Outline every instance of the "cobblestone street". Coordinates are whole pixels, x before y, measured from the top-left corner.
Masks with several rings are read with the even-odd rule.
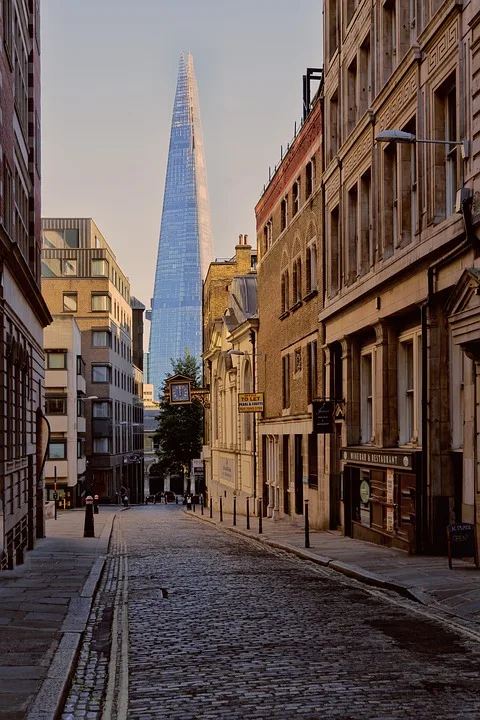
[[[430,619],[415,604],[363,586],[359,583],[279,551],[268,550],[254,541],[223,532],[184,513],[181,506],[156,506],[122,512],[117,527],[116,542],[99,598],[102,607],[92,609],[92,620],[105,614],[105,591],[112,597],[111,572],[122,546],[128,558],[128,655],[128,708],[117,700],[121,690],[126,698],[126,681],[110,679],[112,693],[117,699],[113,710],[103,710],[103,718],[197,720],[360,720],[413,718],[417,720],[478,719],[480,715],[480,690],[478,682],[480,647],[477,640]],[[102,717],[98,702],[99,686],[95,682],[96,668],[105,669],[100,628],[93,632],[96,648],[83,647],[78,684],[73,686],[63,719]],[[115,645],[121,655],[121,634],[120,625],[114,631]],[[110,669],[122,667],[119,657]],[[85,687],[90,677],[92,693]]]

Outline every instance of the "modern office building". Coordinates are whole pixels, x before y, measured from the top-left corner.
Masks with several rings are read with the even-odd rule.
[[[48,420],[51,432],[45,467],[46,500],[52,501],[57,500],[59,508],[68,509],[81,506],[86,477],[85,435],[86,431],[85,404],[86,390],[85,364],[81,355],[81,333],[73,314],[53,316],[53,323],[44,331],[44,347],[46,359],[45,380],[45,414]]]
[[[42,473],[47,430],[46,422],[42,420],[44,375],[43,330],[52,320],[40,291],[40,249],[41,245],[40,192],[40,77],[39,0],[3,2],[0,26],[0,348],[0,570],[11,568],[23,561],[25,551],[34,547],[36,538],[44,536],[44,503]]]
[[[202,346],[202,282],[212,258],[212,240],[209,203],[198,94],[191,53],[181,53],[173,115],[163,208],[151,316],[148,382],[153,384],[156,399],[161,394],[165,377],[172,374],[171,360],[183,356],[186,348],[200,362]]]
[[[114,502],[122,486],[126,487],[133,502],[142,481],[141,447],[135,448],[134,432],[141,420],[135,410],[135,385],[133,349],[133,323],[129,281],[117,263],[115,255],[92,219],[43,219],[42,276],[42,292],[53,315],[74,315],[82,335],[82,356],[86,365],[86,412],[87,428],[85,448],[87,460],[86,489]]]

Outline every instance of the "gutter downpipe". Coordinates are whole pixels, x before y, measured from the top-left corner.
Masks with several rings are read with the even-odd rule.
[[[253,413],[253,488],[254,508],[256,508],[257,488],[257,418],[256,413]],[[257,389],[256,371],[257,373],[256,356],[256,334],[254,330],[250,330],[250,339],[252,346],[252,354],[253,386],[254,394]]]

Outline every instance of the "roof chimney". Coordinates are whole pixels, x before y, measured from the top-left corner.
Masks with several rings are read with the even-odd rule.
[[[247,245],[248,245],[248,234],[245,234],[244,237],[244,244]]]
[[[243,243],[243,235],[241,234],[240,233],[238,241],[238,245],[242,245]]]

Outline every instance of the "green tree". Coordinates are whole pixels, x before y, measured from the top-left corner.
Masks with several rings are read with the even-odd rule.
[[[199,458],[201,453],[203,433],[203,405],[195,398],[191,404],[181,405],[171,405],[164,394],[160,400],[160,411],[157,419],[158,425],[154,440],[158,445],[158,465],[161,473],[180,473],[184,475],[188,470],[192,459]],[[171,359],[172,369],[171,375],[179,374],[191,379],[191,388],[198,388],[200,384],[200,365],[187,349],[183,358]],[[166,378],[164,384],[164,392],[166,389]]]

